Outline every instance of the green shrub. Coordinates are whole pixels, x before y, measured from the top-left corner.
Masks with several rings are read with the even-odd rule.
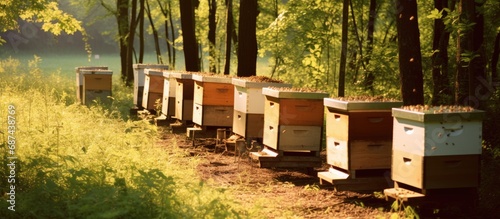
[[[26,68],[17,60],[9,59],[0,61],[0,124],[1,156],[6,158],[8,133],[6,120],[8,105],[15,105],[16,131],[16,180],[15,213],[7,209],[10,205],[7,201],[10,183],[4,179],[0,181],[0,218],[238,218],[246,213],[237,209],[223,192],[204,185],[196,176],[195,168],[199,160],[195,158],[185,158],[183,152],[177,148],[174,141],[167,147],[156,146],[160,132],[147,121],[133,121],[127,119],[132,97],[130,88],[122,88],[118,82],[113,83],[113,104],[106,106],[97,104],[87,107],[76,103],[74,80],[56,73],[48,76],[42,74],[36,63],[40,61],[36,57]],[[7,159],[3,159],[0,175],[7,176],[9,172]]]

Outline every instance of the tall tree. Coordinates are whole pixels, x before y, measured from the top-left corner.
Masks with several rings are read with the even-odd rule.
[[[165,35],[165,39],[167,47],[168,64],[171,69],[175,69],[176,56],[175,43],[175,33],[173,21],[172,12],[171,0],[167,0],[164,5],[159,1],[161,0],[157,0],[161,11],[164,16]]]
[[[115,15],[117,22],[119,41],[120,65],[121,63],[121,79],[126,82],[128,77],[127,74],[127,60],[128,62],[127,55],[128,49],[127,36],[129,32],[129,0],[116,0],[116,12],[102,0],[100,2],[102,6]]]
[[[158,32],[154,24],[154,22],[151,12],[150,6],[148,1],[146,1],[146,11],[150,25],[152,30],[154,41],[155,49],[156,53],[157,63],[163,64],[163,60],[162,57],[159,43],[159,39]]]
[[[238,32],[239,41],[238,50],[238,57],[237,76],[249,76],[256,75],[257,48],[256,27],[257,17],[259,12],[257,0],[240,0],[240,14]]]
[[[455,92],[455,104],[466,105],[472,106],[476,108],[482,108],[481,101],[484,101],[486,96],[476,92],[479,90],[486,90],[485,85],[482,81],[486,81],[486,74],[485,69],[486,63],[482,46],[483,42],[484,22],[480,7],[482,6],[482,3],[466,0],[459,0],[457,8],[460,15],[460,22],[464,28],[459,29],[457,44],[457,54],[456,58],[459,65],[457,69]]]
[[[496,37],[494,42],[494,47],[491,60],[492,76],[493,85],[497,87],[500,87],[500,76],[499,76],[497,67],[500,55],[500,31],[497,31]]]
[[[208,0],[209,10],[209,17],[208,21],[209,25],[208,35],[209,47],[209,71],[212,72],[216,72],[217,70],[216,68],[217,64],[216,59],[217,61],[216,52],[216,29],[217,25],[216,20],[217,4],[216,0]]]
[[[125,73],[126,71],[125,77],[126,75],[125,81],[128,86],[132,85],[134,80],[133,75],[133,66],[134,44],[136,28],[138,24],[139,19],[136,19],[137,15],[137,0],[132,0],[131,3],[131,18],[129,28],[129,30],[127,34],[127,42],[126,40],[127,46],[126,64]]]
[[[230,70],[231,61],[232,47],[232,34],[234,31],[233,18],[233,14],[232,9],[233,11],[232,3],[233,5],[232,0],[226,0],[226,8],[227,12],[226,21],[226,39],[225,58],[224,74],[229,76]]]
[[[434,0],[434,6],[436,10],[443,14],[438,14],[434,21],[433,40],[432,70],[433,86],[433,93],[431,101],[432,105],[444,105],[452,103],[452,89],[450,85],[448,70],[448,49],[450,34],[451,33],[447,30],[443,20],[447,19],[448,13],[445,9],[448,8],[448,0]]]
[[[367,49],[366,54],[363,60],[365,64],[364,66],[369,66],[369,64],[373,50],[374,35],[375,29],[376,10],[377,8],[377,0],[370,0],[369,12],[369,16],[367,32]],[[365,89],[369,90],[373,93],[374,93],[374,89],[373,85],[375,78],[375,77],[371,68],[367,67],[364,81],[364,85]]]
[[[339,77],[339,81],[338,96],[342,98],[345,94],[345,79],[346,69],[347,55],[348,33],[348,20],[349,4],[349,0],[344,0],[343,3],[342,24],[342,41],[340,62]]]
[[[185,61],[185,67],[186,71],[200,71],[200,64],[198,50],[198,43],[196,39],[195,26],[195,16],[194,12],[195,8],[195,0],[180,0],[181,24],[183,40],[183,45]]]
[[[419,36],[420,36],[418,24],[417,8],[417,4],[416,0],[396,0],[397,16],[398,48],[399,52],[399,64],[401,88],[401,92],[404,105],[409,105],[424,104],[423,85],[423,77],[421,57],[421,50]]]

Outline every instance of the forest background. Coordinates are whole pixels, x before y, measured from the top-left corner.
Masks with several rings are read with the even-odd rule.
[[[72,54],[83,55],[88,58],[81,65],[91,63],[98,55],[109,54],[119,57],[120,68],[114,70],[130,85],[132,64],[146,62],[164,63],[177,70],[206,71],[236,75],[254,74],[271,76],[293,84],[297,87],[307,87],[327,91],[333,96],[368,95],[402,99],[405,83],[416,84],[420,82],[404,80],[405,71],[414,69],[401,64],[402,54],[409,52],[418,57],[410,61],[419,62],[422,99],[419,104],[463,104],[486,110],[486,119],[483,127],[484,151],[487,158],[500,159],[500,138],[498,134],[500,119],[500,103],[498,67],[500,32],[500,2],[492,0],[477,1],[465,0],[404,1],[414,3],[414,8],[402,5],[402,1],[383,0],[332,2],[328,1],[230,0],[223,1],[209,0],[198,1],[150,0],[89,0],[85,1],[63,0],[57,1],[27,1],[17,4],[7,1],[1,5],[4,12],[0,14],[0,20],[3,25],[0,35],[4,41],[0,49],[1,57],[14,57],[26,54],[48,55],[53,54]],[[409,45],[401,45],[402,34],[413,34],[418,39]],[[416,33],[400,22],[402,17],[409,21],[418,21]],[[407,50],[403,46],[418,46],[417,50]],[[66,74],[73,78],[74,70]]]

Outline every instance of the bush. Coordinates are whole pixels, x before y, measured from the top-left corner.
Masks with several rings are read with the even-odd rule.
[[[196,178],[194,168],[197,164],[197,158],[181,159],[184,155],[180,150],[176,151],[175,141],[167,149],[156,146],[159,134],[157,127],[145,121],[133,121],[127,119],[132,96],[129,88],[121,88],[119,83],[114,83],[114,100],[112,106],[103,106],[98,104],[88,107],[76,104],[74,80],[57,74],[43,75],[37,64],[40,60],[36,58],[25,69],[18,61],[11,59],[0,61],[0,115],[5,118],[9,104],[15,106],[16,130],[15,134],[16,180],[13,184],[4,179],[0,181],[0,194],[7,194],[10,186],[15,184],[15,212],[9,211],[8,196],[4,195],[0,198],[0,218],[238,218],[245,212],[237,212],[223,192],[206,186]],[[7,142],[8,136],[7,121],[2,119],[0,124],[1,156],[7,156]],[[9,176],[8,160],[3,159],[0,175]]]

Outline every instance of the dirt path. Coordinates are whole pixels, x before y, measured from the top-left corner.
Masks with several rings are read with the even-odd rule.
[[[165,141],[176,138],[178,147],[188,150],[193,156],[203,156],[203,162],[199,165],[197,170],[201,179],[215,186],[230,190],[240,204],[247,209],[257,205],[262,207],[264,211],[263,218],[390,218],[394,212],[390,210],[394,200],[386,201],[383,196],[383,191],[368,191],[364,192],[344,191],[335,191],[333,185],[320,185],[316,172],[325,171],[329,168],[325,162],[321,168],[308,169],[304,168],[259,168],[257,163],[246,156],[239,158],[232,151],[222,153],[225,149],[215,147],[215,139],[199,137],[195,142],[195,147],[190,139],[186,138],[185,132],[174,134],[170,132],[163,132]],[[422,218],[453,218],[466,215],[467,218],[471,218],[469,212],[465,213],[451,201],[454,197],[450,197],[444,202],[446,206],[434,207],[416,208]],[[453,209],[450,213],[440,207]],[[321,154],[324,161],[326,154]],[[403,210],[398,214],[403,216]]]

